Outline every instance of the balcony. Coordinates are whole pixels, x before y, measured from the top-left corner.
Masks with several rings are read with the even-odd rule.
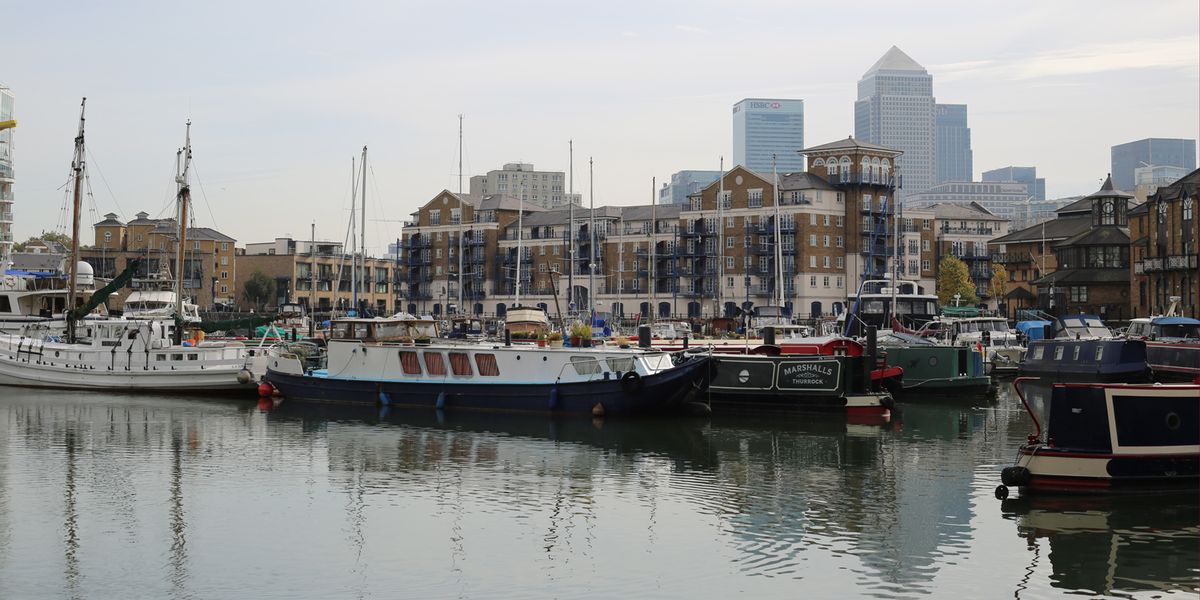
[[[405,260],[406,264],[413,266],[427,266],[431,264],[431,258],[427,256],[422,256],[410,255]]]
[[[991,236],[995,234],[995,230],[993,228],[961,227],[954,227],[944,226],[939,229],[941,233],[951,234],[974,235],[984,235]]]
[[[1170,255],[1165,257],[1150,258],[1146,258],[1134,264],[1135,274],[1140,274],[1178,270],[1195,270],[1197,267],[1197,256],[1193,255]]]
[[[898,176],[890,174],[871,173],[864,175],[857,172],[845,173],[845,172],[827,176],[831,184],[839,184],[879,185],[891,188],[896,187],[902,187],[902,176]]]
[[[13,212],[0,212],[0,222],[11,223],[14,219]]]
[[[427,238],[410,238],[408,242],[404,246],[408,248],[412,249],[431,248],[431,241]]]
[[[1004,264],[1014,264],[1029,263],[1033,261],[1032,254],[1027,252],[1019,252],[1017,253],[995,253],[991,255],[991,261],[995,263]]]

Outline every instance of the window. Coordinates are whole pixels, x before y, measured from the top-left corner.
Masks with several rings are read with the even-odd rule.
[[[732,228],[734,227],[735,219],[733,216],[727,216],[725,220],[725,227],[728,228]]]
[[[734,286],[734,278],[732,277],[727,277],[727,283],[726,287],[729,288],[733,288]]]
[[[543,262],[538,264],[538,267],[539,273],[545,273],[547,264]],[[624,270],[623,268],[621,269]],[[623,267],[623,263],[622,266]]]
[[[815,213],[811,213],[813,214],[810,214],[810,225],[814,227],[817,223],[817,216]]]
[[[112,239],[112,232],[105,232],[103,238],[104,236],[104,241],[107,245],[107,243],[111,243]]]
[[[830,247],[830,236],[826,235],[824,236],[823,237],[823,246],[826,247]]]
[[[828,276],[824,276],[823,279],[823,287],[828,288],[830,287],[830,277]]]
[[[922,229],[925,230],[930,230],[931,227],[930,220],[926,219],[924,219],[922,223]]]
[[[193,241],[193,250],[200,250],[200,242],[198,241]]]
[[[229,246],[228,242],[222,242],[221,246],[221,250],[224,251],[228,251],[229,247]]]
[[[596,358],[587,356],[573,356],[569,359],[577,375],[585,375],[598,374],[602,371],[599,362]]]
[[[817,258],[815,255],[811,255],[813,256],[810,256],[810,267],[814,269],[817,265]]]
[[[726,248],[734,248],[735,246],[735,240],[733,237],[729,237],[727,238],[726,239]]]
[[[486,353],[477,353],[475,356],[476,360],[476,364],[480,376],[498,376],[499,374],[497,361],[494,354]]]
[[[401,350],[399,353],[402,368],[404,374],[415,375],[421,375],[422,373],[420,364],[416,351]]]
[[[836,219],[836,227],[840,228],[844,227],[844,217],[842,216],[837,216]]]
[[[930,240],[926,239],[922,239],[922,251],[929,251],[930,249]]]
[[[429,212],[429,217],[430,225],[436,226],[440,225],[441,215],[440,211]]]
[[[840,276],[836,278],[836,285],[838,289],[843,288],[844,284],[844,282],[843,277]]]
[[[1088,302],[1087,286],[1069,286],[1069,293],[1070,301],[1075,302]]]
[[[928,260],[923,260],[922,259],[921,264],[922,271],[929,271],[930,269],[930,261]]]
[[[829,215],[824,215],[823,218],[823,225],[825,226],[829,226],[830,224],[830,220]]]
[[[606,361],[611,371],[622,372],[626,372],[635,370],[634,369],[633,357],[607,357]]]
[[[809,238],[810,246],[815,247],[817,246],[817,238],[816,234],[810,234]]]
[[[224,271],[220,272],[220,279],[228,279],[228,273],[227,271]]]
[[[762,207],[762,202],[763,194],[762,190],[750,190],[748,193],[748,204],[749,208],[758,208]]]
[[[728,257],[725,257],[726,269],[730,269],[734,268],[734,257],[730,256],[726,256]]]
[[[830,257],[828,256],[824,256],[823,259],[823,267],[826,268],[830,268]]]
[[[550,266],[550,271],[555,273],[559,272],[559,264],[557,263],[551,263]]]
[[[552,247],[552,254],[555,256],[560,256],[561,254],[561,248],[557,245]]]
[[[228,266],[228,262],[229,262],[228,256],[222,256],[220,262],[221,266]]]
[[[844,238],[841,236],[837,236],[836,239],[836,247],[840,248],[844,247]]]
[[[223,284],[220,288],[220,292],[223,293],[228,293],[228,286],[224,285]]]
[[[451,213],[450,220],[452,224],[456,225],[461,223],[461,208],[452,208]]]
[[[430,376],[446,376],[446,371],[445,364],[441,352],[433,352],[427,351],[423,353],[427,372]]]
[[[541,256],[545,256],[546,254],[546,247],[547,246],[543,245],[539,247],[539,255]]]
[[[443,256],[443,252],[442,248],[438,248],[435,250],[436,258],[441,259]]]
[[[455,376],[468,376],[472,375],[472,371],[468,353],[463,352],[450,352],[449,357],[452,371]]]
[[[816,288],[817,284],[817,278],[814,274],[813,276],[810,276],[810,287]]]
[[[840,269],[844,268],[844,257],[840,256],[836,257],[835,258],[835,264],[836,268]]]

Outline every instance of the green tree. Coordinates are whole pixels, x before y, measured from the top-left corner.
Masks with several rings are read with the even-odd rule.
[[[37,240],[41,240],[49,242],[58,242],[70,249],[72,240],[70,236],[64,233],[43,231],[39,236],[31,237],[24,242],[14,244],[13,250],[19,252],[24,251],[29,243]]]
[[[954,298],[956,294],[960,295],[959,304],[966,306],[971,306],[978,303],[975,287],[968,268],[964,262],[953,255],[947,254],[940,259],[938,266],[937,279],[936,284],[939,301],[943,306],[955,306]]]
[[[1006,269],[1003,264],[997,263],[992,263],[991,269],[992,273],[989,289],[989,294],[998,302],[1003,302],[1008,292],[1008,274]]]
[[[267,303],[275,298],[276,290],[276,281],[259,270],[255,270],[250,276],[248,280],[242,286],[243,291],[242,294],[244,299],[261,311]]]

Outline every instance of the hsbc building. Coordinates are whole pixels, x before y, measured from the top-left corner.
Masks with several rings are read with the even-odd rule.
[[[774,99],[748,98],[736,103],[732,108],[733,124],[733,163],[764,174],[772,173],[772,156],[776,156],[777,170],[781,173],[802,171],[804,167],[803,158],[797,151],[804,148],[804,120],[803,99]]]

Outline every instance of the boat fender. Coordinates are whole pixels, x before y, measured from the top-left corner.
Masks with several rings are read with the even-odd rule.
[[[889,410],[895,410],[895,402],[893,397],[889,395],[884,395],[880,397],[879,402],[880,405]]]
[[[636,371],[627,371],[620,379],[621,389],[628,394],[637,394],[642,390],[643,384],[642,377]]]
[[[559,389],[556,387],[551,389],[550,393],[549,402],[549,410],[553,411],[558,409],[559,401]]]
[[[1019,466],[1013,466],[1002,469],[1001,476],[1001,480],[1004,485],[1016,487],[1028,486],[1032,478],[1031,473],[1028,468]]]
[[[595,417],[603,417],[605,413],[604,407],[602,403],[598,403],[593,406],[592,411],[592,415]]]
[[[237,381],[241,384],[246,384],[250,382],[253,377],[251,371],[244,369],[238,372]]]
[[[997,499],[1001,500],[1005,500],[1009,494],[1009,490],[1007,486],[1004,485],[1000,485],[995,488],[994,494]]]
[[[386,407],[391,404],[390,397],[387,392],[381,390],[379,393],[379,401],[382,406]]]
[[[264,382],[260,383],[257,389],[260,397],[269,397],[274,393],[274,388],[269,382]]]
[[[438,410],[442,410],[445,408],[446,400],[446,393],[442,390],[438,395],[436,400],[435,407]]]

